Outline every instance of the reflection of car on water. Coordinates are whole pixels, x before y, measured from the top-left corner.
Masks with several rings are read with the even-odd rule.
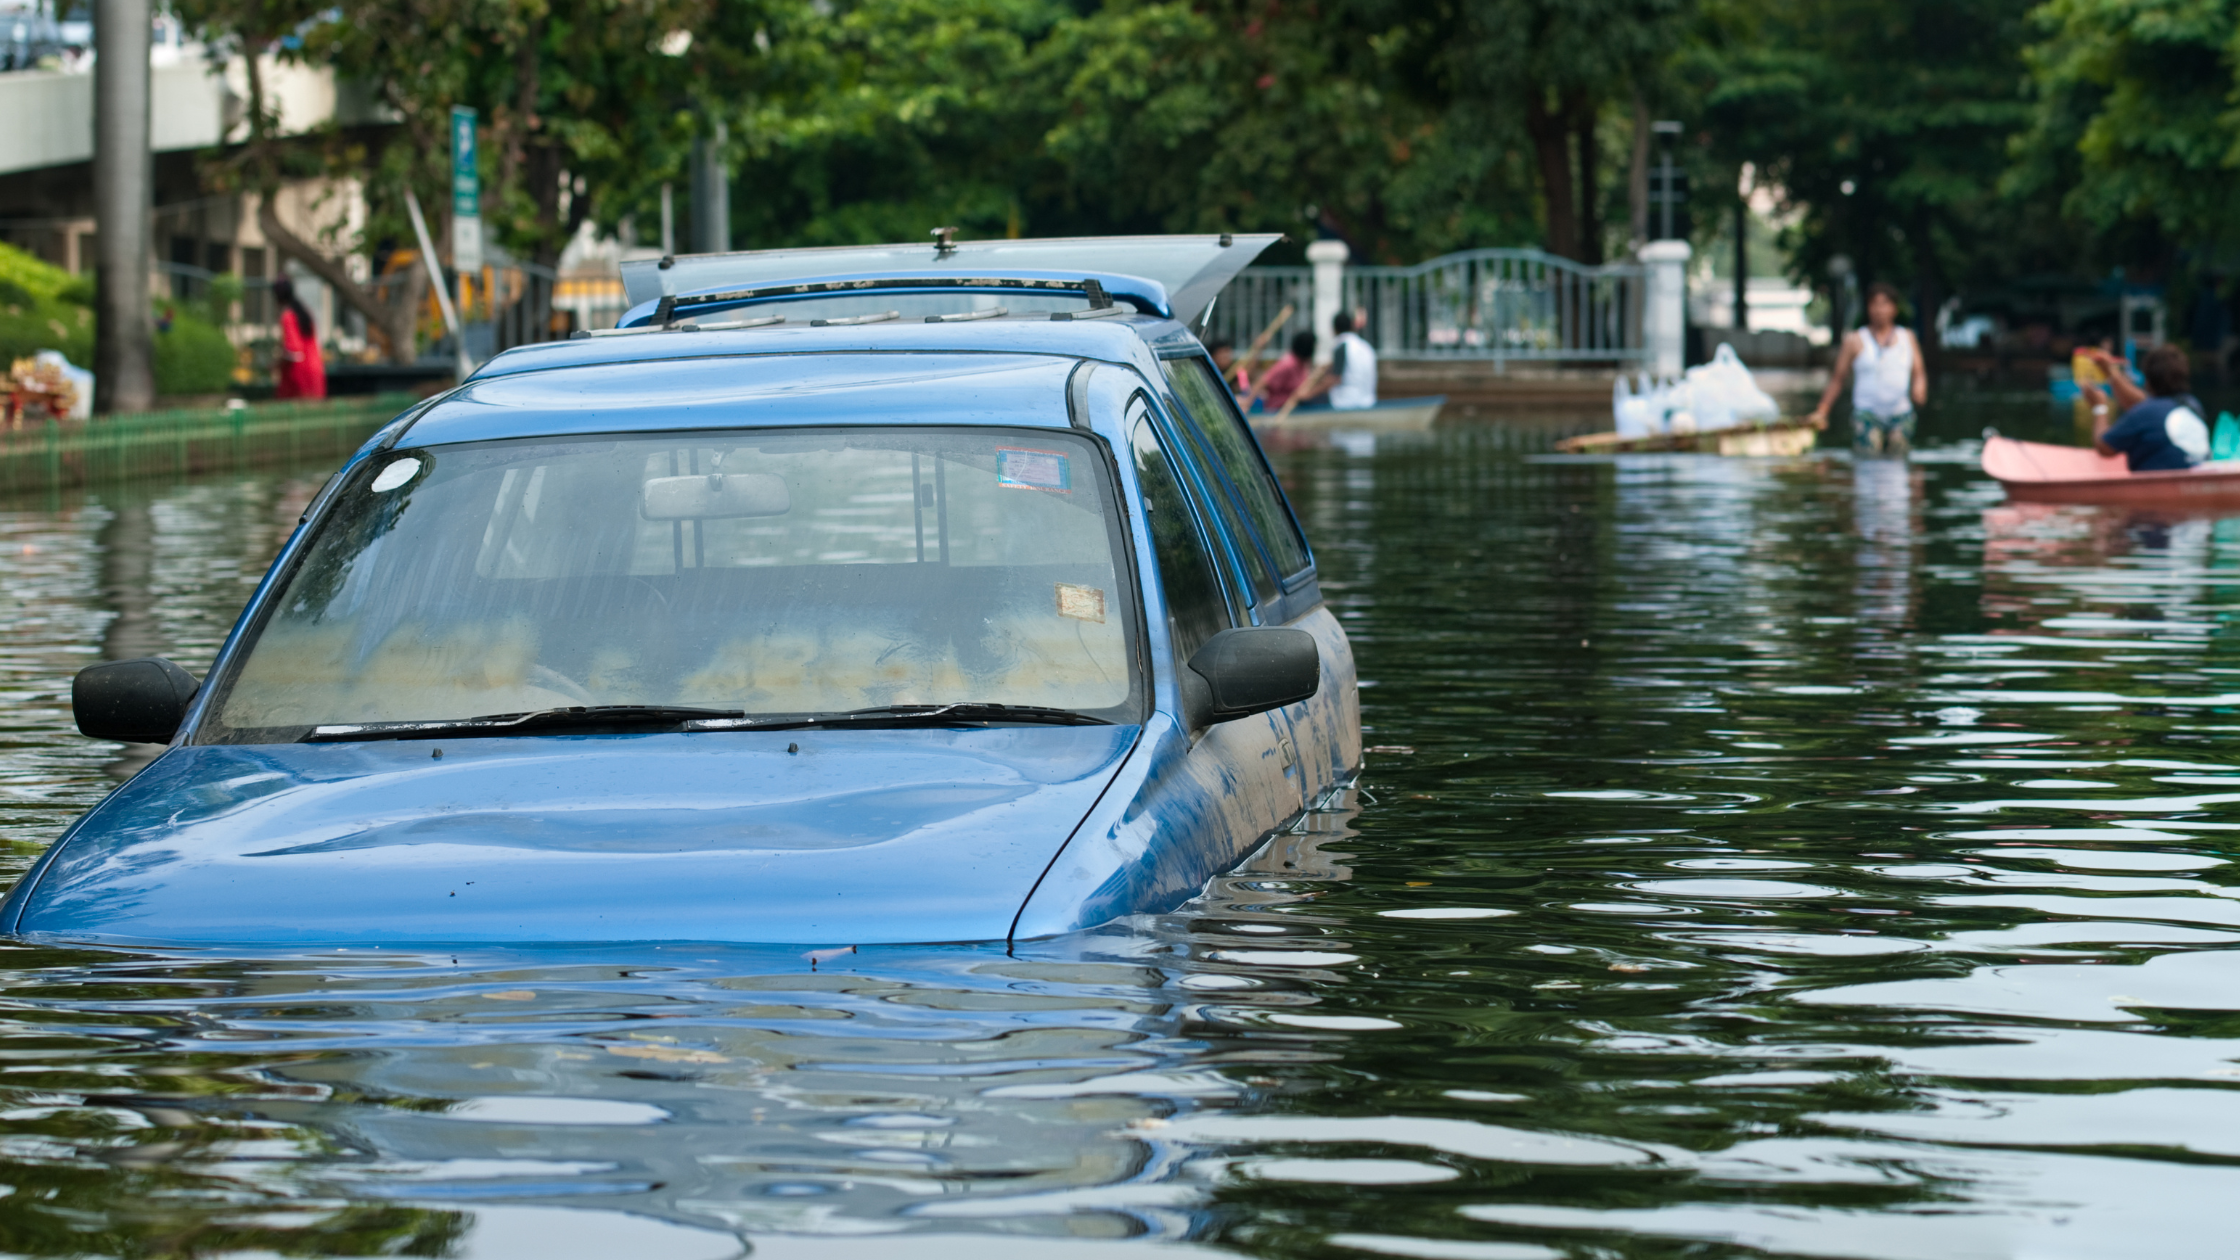
[[[1267,238],[1202,237],[780,252],[683,259],[626,276],[641,304],[614,334],[513,350],[386,427],[321,491],[201,684],[165,661],[110,662],[79,675],[73,703],[87,735],[171,746],[58,840],[0,910],[0,929],[70,939],[191,943],[718,940],[844,944],[1032,937],[1174,906],[1345,783],[1361,757],[1353,659],[1286,499],[1188,324]]]

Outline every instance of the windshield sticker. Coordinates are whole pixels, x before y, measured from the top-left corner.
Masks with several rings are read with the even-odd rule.
[[[1070,468],[1068,456],[1062,453],[1034,449],[998,447],[997,480],[999,486],[1040,490],[1070,494]]]
[[[1101,589],[1059,582],[1056,586],[1057,613],[1061,616],[1101,624],[1105,622],[1105,594]]]
[[[403,485],[410,480],[421,469],[421,461],[416,458],[407,457],[391,463],[378,474],[370,487],[372,492],[383,493]]]

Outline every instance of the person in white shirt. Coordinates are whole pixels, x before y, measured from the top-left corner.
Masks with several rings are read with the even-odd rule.
[[[1377,404],[1377,354],[1373,347],[1354,330],[1366,324],[1366,311],[1341,311],[1333,318],[1333,331],[1336,337],[1330,369],[1335,382],[1328,391],[1328,403],[1334,410],[1350,410],[1372,408]]]
[[[1910,448],[1916,421],[1915,408],[1927,402],[1927,380],[1923,361],[1911,331],[1896,324],[1899,311],[1897,290],[1879,282],[1869,287],[1865,326],[1845,336],[1824,394],[1809,419],[1815,428],[1826,428],[1829,413],[1847,378],[1853,380],[1853,448],[1860,454],[1904,456]]]

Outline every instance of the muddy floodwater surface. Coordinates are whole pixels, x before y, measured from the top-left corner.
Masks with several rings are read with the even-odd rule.
[[[1825,454],[1793,461],[1539,458],[1492,426],[1285,454],[1279,460],[1360,660],[1369,758],[1361,792],[1278,840],[1183,911],[1020,947],[871,948],[811,959],[798,949],[708,946],[176,955],[0,943],[0,1252],[38,1256],[965,1257],[970,1260],[1148,1254],[1335,1258],[2230,1256],[2240,1163],[2240,522],[2010,506],[1972,462],[1980,416],[1949,406],[1912,464]],[[308,469],[0,503],[0,828],[9,879],[137,763],[70,730],[68,677],[99,658],[165,653],[200,672],[325,470]]]

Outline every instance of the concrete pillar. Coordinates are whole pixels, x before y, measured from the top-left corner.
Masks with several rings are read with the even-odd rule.
[[[1681,240],[1658,240],[1641,246],[1638,256],[1648,271],[1643,317],[1643,336],[1650,371],[1658,375],[1678,374],[1684,367],[1686,281],[1685,271],[1692,252],[1688,243]]]
[[[151,22],[148,0],[97,0],[95,15],[95,200],[97,217],[96,286],[95,409],[102,413],[146,411],[153,404],[153,325],[150,300],[152,185],[150,146],[150,66]]]
[[[1310,327],[1317,337],[1316,364],[1328,364],[1333,357],[1334,341],[1332,322],[1342,308],[1344,267],[1350,253],[1348,246],[1340,240],[1317,240],[1308,245],[1306,253],[1312,268],[1312,321]]]
[[[723,158],[728,136],[725,124],[719,120],[714,123],[713,134],[695,140],[692,157],[692,240],[694,253],[726,253],[731,249],[728,196],[728,171]]]

